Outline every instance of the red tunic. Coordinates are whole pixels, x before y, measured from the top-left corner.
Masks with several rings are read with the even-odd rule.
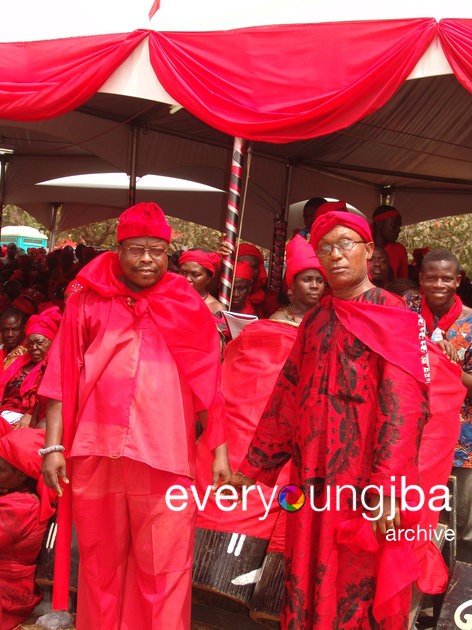
[[[280,469],[288,459],[292,459],[291,482],[302,487],[318,508],[326,505],[328,493],[338,486],[348,485],[360,489],[372,483],[390,490],[392,475],[399,481],[402,475],[408,484],[418,483],[417,457],[419,438],[428,413],[427,389],[425,384],[372,350],[341,324],[334,309],[324,306],[308,315],[302,324],[292,352],[283,369],[257,430],[246,459],[239,469],[246,475],[272,485]],[[315,511],[308,503],[300,511],[287,514],[286,579],[286,595],[281,626],[300,630],[338,628],[345,630],[363,628],[406,628],[409,609],[409,586],[419,574],[412,552],[396,542],[385,542],[379,547],[373,536],[370,524],[361,517],[362,507],[352,510],[352,492],[342,492],[338,509]],[[374,289],[357,298],[355,302],[398,304],[397,300],[382,290]],[[352,527],[363,535],[365,546],[340,543],[341,530]],[[393,554],[399,561],[397,575],[378,575],[383,565],[392,570],[395,565],[386,559]]]
[[[36,562],[47,526],[47,520],[40,521],[40,504],[37,496],[24,492],[14,492],[0,497],[0,629],[9,630],[27,619],[41,599],[41,595],[35,592],[34,577],[36,566]]]

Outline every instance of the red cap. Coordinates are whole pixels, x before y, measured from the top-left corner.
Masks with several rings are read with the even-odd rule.
[[[44,310],[38,315],[32,315],[29,319],[26,326],[26,335],[37,334],[43,335],[52,341],[57,333],[62,316],[60,309],[56,306],[53,306]]]
[[[171,237],[171,228],[167,222],[164,214],[162,210],[157,204],[150,202],[142,202],[131,207],[126,210],[120,215],[117,228],[117,240],[119,243],[128,238],[145,237],[149,237],[160,238],[170,243]]]
[[[296,274],[309,269],[317,269],[324,277],[324,271],[321,266],[320,262],[311,245],[304,238],[297,234],[295,237],[290,240],[286,247],[286,281],[289,288],[291,287]]]

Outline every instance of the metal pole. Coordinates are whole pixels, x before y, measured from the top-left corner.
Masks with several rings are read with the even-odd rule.
[[[230,305],[232,289],[232,285],[234,270],[234,263],[236,256],[236,247],[240,217],[241,194],[243,170],[243,162],[246,149],[246,140],[235,136],[233,144],[233,152],[231,166],[226,219],[226,239],[234,248],[232,254],[223,258],[220,280],[220,284],[219,301],[228,309]]]
[[[51,215],[50,230],[50,234],[48,244],[49,252],[54,248],[55,244],[57,225],[57,220],[59,209],[61,208],[62,204],[58,202],[52,202],[51,205]]]
[[[133,125],[131,133],[130,163],[129,174],[129,184],[128,207],[133,206],[136,202],[136,172],[137,160],[138,138],[138,127],[134,126]]]
[[[0,234],[2,229],[3,219],[3,211],[5,203],[5,194],[6,192],[5,187],[6,165],[9,160],[9,156],[6,154],[0,154]]]
[[[289,211],[292,172],[293,168],[292,164],[288,163],[286,165],[285,194],[284,205],[282,214],[277,217],[274,223],[273,242],[270,268],[269,273],[269,287],[273,290],[277,291],[281,288],[283,275],[283,269],[285,254],[285,246],[287,238],[288,215]]]

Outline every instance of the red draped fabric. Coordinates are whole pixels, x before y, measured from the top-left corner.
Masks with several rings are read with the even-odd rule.
[[[432,18],[401,19],[267,26],[212,32],[159,32],[140,30],[127,33],[89,36],[31,42],[0,43],[0,109],[2,118],[21,120],[40,120],[54,117],[80,106],[92,96],[138,45],[149,35],[150,59],[159,80],[172,97],[201,120],[226,133],[260,141],[286,142],[324,135],[349,126],[382,106],[402,84],[437,34],[448,60],[461,83],[472,92],[472,19],[444,19],[438,23]]]
[[[14,43],[1,43],[0,48],[0,110],[2,119],[33,120],[49,119],[69,111],[81,105],[98,91],[103,84],[147,35],[147,31],[138,30],[131,33],[104,35],[32,42]]]
[[[438,34],[443,51],[457,78],[460,82],[468,91],[472,91],[472,19],[444,19],[439,22]]]
[[[149,44],[152,65],[164,88],[183,106],[208,124],[226,133],[254,140],[285,142],[324,135],[348,126],[382,106],[394,93],[410,73],[433,39],[436,32],[436,21],[431,18],[346,22],[258,27],[208,33],[151,32]]]

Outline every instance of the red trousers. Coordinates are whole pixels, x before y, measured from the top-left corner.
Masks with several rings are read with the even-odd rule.
[[[90,457],[78,457],[74,459],[72,484],[74,521],[77,531],[80,559],[78,593],[77,630],[134,630],[138,628],[161,630],[186,630],[190,627],[191,577],[196,508],[192,500],[184,511],[174,513],[165,504],[165,493],[171,485],[178,484],[188,487],[191,482],[188,478],[157,470],[126,458]]]

